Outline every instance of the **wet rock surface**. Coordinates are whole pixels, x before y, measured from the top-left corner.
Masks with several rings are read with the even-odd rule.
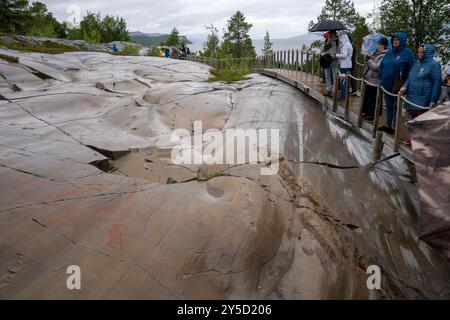
[[[61,55],[29,54],[0,50],[5,54],[19,57],[19,63],[0,62],[0,201],[0,298],[127,298],[212,299],[233,298],[312,299],[335,298],[387,299],[450,298],[450,266],[442,256],[417,238],[419,212],[417,191],[402,160],[396,158],[371,167],[371,146],[360,133],[347,130],[345,123],[331,115],[324,114],[316,103],[287,85],[256,74],[249,80],[231,84],[205,82],[209,77],[208,66],[190,62],[147,57],[120,57],[99,53],[68,53]],[[190,130],[197,119],[203,121],[203,130],[235,128],[280,129],[282,161],[277,175],[260,176],[260,165],[174,165],[171,161],[171,130],[181,128]],[[71,265],[81,266],[83,290],[68,290],[66,268]],[[382,269],[381,290],[368,290],[366,268],[374,263]]]

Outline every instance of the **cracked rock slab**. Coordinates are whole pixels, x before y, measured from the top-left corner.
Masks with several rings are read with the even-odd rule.
[[[0,63],[0,139],[0,299],[43,299],[245,299],[249,298],[292,299],[346,298],[350,299],[449,298],[449,264],[438,253],[417,239],[417,189],[407,178],[407,171],[399,158],[387,161],[372,169],[364,166],[371,157],[370,145],[358,135],[347,133],[339,123],[322,113],[320,106],[289,86],[256,74],[249,80],[231,84],[209,83],[209,67],[198,63],[150,57],[122,57],[90,52],[53,55],[12,52],[4,49],[24,64]],[[261,177],[259,165],[173,165],[170,160],[172,128],[190,129],[196,120],[203,120],[203,128],[279,129],[282,160],[277,175]],[[371,264],[379,265],[383,272],[382,290],[371,291],[366,288],[366,267]],[[81,290],[68,290],[66,268],[77,264],[82,271]],[[22,91],[5,90],[12,82],[21,87]]]

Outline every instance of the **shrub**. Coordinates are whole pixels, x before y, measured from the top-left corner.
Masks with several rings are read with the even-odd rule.
[[[125,44],[124,48],[123,49],[113,54],[117,55],[134,56],[139,56],[140,46],[131,44]]]
[[[222,81],[226,82],[227,83],[231,83],[237,81],[247,80],[251,78],[245,76],[249,73],[244,71],[236,70],[223,70],[211,69],[210,72],[213,76],[208,79],[209,82]]]

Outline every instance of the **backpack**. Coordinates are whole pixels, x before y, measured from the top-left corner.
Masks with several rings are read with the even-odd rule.
[[[333,57],[329,54],[328,53],[320,56],[320,60],[319,62],[321,67],[323,68],[327,68],[331,65],[333,61]]]

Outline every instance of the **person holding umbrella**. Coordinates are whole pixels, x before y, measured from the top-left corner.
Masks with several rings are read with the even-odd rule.
[[[325,36],[325,41],[321,51],[320,64],[324,71],[326,87],[326,91],[325,95],[329,96],[332,93],[334,84],[336,78],[337,68],[338,66],[336,58],[337,48],[337,39],[335,31],[330,31],[325,33],[324,38]]]
[[[338,52],[338,48],[339,40],[336,33],[337,30],[345,30],[346,28],[341,22],[333,20],[324,20],[317,23],[310,29],[310,32],[327,32],[327,38],[323,47],[321,57],[321,64],[328,66],[328,68],[325,68],[326,86],[327,90],[326,95],[330,95],[333,90],[337,80],[337,71],[339,66],[339,62],[336,57],[336,53]]]

